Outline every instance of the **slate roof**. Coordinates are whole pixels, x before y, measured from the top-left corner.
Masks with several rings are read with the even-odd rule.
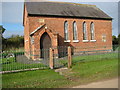
[[[52,2],[26,2],[26,4],[25,2],[26,6],[28,14],[28,15],[32,15],[32,16],[36,15],[41,16],[39,15],[44,16],[53,16],[68,17],[76,17],[80,18],[78,17],[83,18],[92,18],[107,19],[113,19],[105,13],[94,5],[91,5],[72,3]]]

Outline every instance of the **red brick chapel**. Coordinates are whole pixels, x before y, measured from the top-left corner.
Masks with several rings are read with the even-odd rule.
[[[30,55],[31,53],[34,56],[39,54],[40,56],[39,58],[44,57],[42,56],[42,52],[39,50],[46,49],[47,49],[51,47],[54,48],[61,46],[81,47],[88,47],[97,46],[99,47],[94,49],[98,50],[100,49],[99,46],[106,46],[105,50],[112,50],[112,18],[105,13],[94,5],[81,4],[75,3],[74,3],[54,2],[25,2],[24,5],[23,26],[24,24],[24,36],[25,46],[26,56],[28,57],[32,56]],[[38,58],[39,57],[31,57],[34,59]]]

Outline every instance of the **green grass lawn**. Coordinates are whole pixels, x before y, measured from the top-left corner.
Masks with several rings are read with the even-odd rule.
[[[100,57],[107,57],[107,58],[104,58],[96,60],[94,59],[97,58],[96,54],[93,58],[93,56],[84,57],[86,56],[80,57],[74,57],[73,60],[74,64],[73,62],[72,68],[67,71],[61,75],[53,70],[48,70],[50,69],[43,70],[29,71],[16,73],[4,74],[2,76],[2,83],[3,88],[55,88],[66,87],[70,87],[75,85],[79,85],[84,83],[88,83],[94,81],[100,80],[107,79],[115,77],[117,77],[118,73],[118,69],[117,71],[118,66],[118,62],[117,55],[111,54],[109,56],[109,60],[108,58],[107,55],[102,55],[104,56],[97,55]],[[86,62],[83,60],[87,60]]]
[[[118,59],[118,53],[105,53],[105,54],[91,55],[75,56],[72,56],[72,63],[73,65],[80,62],[88,62],[91,61],[89,62],[93,61],[104,60],[114,59]],[[69,61],[66,60],[62,60],[59,62],[67,66],[67,62]]]
[[[45,87],[49,88],[58,87],[65,85],[69,83],[69,79],[68,81],[64,76],[62,76],[57,73],[56,73],[52,70],[37,70],[35,71],[20,72],[18,73],[5,74],[1,77],[3,78],[3,82],[2,85],[3,83],[3,88],[47,88]]]
[[[101,60],[97,61],[87,62],[78,63],[72,67],[72,72],[75,72],[71,74],[72,77],[76,77],[79,78],[80,82],[78,83],[82,83],[85,82],[85,83],[98,80],[104,79],[107,78],[105,79],[109,78],[107,79],[114,77],[116,77],[118,74],[118,60],[116,59],[112,59],[108,60]]]
[[[95,81],[107,79],[113,78],[118,76],[118,53],[109,53],[105,54],[97,55],[77,56],[72,58],[72,68],[64,72],[62,72],[62,75],[61,75],[53,70],[51,70],[46,67],[46,68],[47,69],[43,70],[27,71],[21,72],[16,73],[2,74],[2,87],[5,88],[54,88],[67,87],[71,87],[75,85],[81,85],[79,84],[89,83]],[[16,62],[14,57],[13,57],[6,59],[2,59],[2,66],[2,70],[6,71],[11,70],[25,69],[32,68],[45,67],[44,65],[40,64],[24,64]],[[59,62],[63,64],[65,64],[67,67],[67,60],[63,60]],[[8,54],[5,54],[2,56],[6,56]]]

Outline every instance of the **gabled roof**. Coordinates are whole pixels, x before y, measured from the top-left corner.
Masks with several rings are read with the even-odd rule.
[[[44,25],[41,25],[34,30],[34,31],[30,33],[30,36],[34,35],[36,32],[43,28],[46,24],[42,24]],[[54,34],[52,35],[57,35],[59,33],[54,30],[49,29],[51,28],[46,28],[46,27],[44,28],[48,30],[52,33]]]
[[[106,14],[101,10],[94,5],[79,4],[73,3],[68,3],[52,2],[26,2],[25,4],[27,9],[28,15],[35,16],[33,15],[44,16],[53,16],[72,17],[88,18],[92,18],[107,19],[112,19],[111,17]]]
[[[42,25],[41,25],[32,32],[30,33],[30,37],[31,36],[35,33],[40,29],[46,25],[46,24]]]

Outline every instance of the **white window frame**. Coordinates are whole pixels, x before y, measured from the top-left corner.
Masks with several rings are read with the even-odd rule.
[[[95,40],[94,37],[95,39],[94,30],[94,24],[95,23],[91,22],[90,27],[91,39],[91,40]]]
[[[79,42],[79,40],[74,40],[71,42]]]
[[[95,27],[93,22],[91,22],[90,27],[90,32],[91,38],[90,42],[96,42],[95,37]],[[92,37],[93,35],[93,39]],[[93,31],[93,32],[92,33],[92,31]]]
[[[64,40],[68,40],[68,22],[66,20],[64,23]]]
[[[73,39],[74,41],[78,41],[78,37],[77,26],[76,21],[74,21],[73,24]]]
[[[83,26],[82,26],[83,28],[82,29],[83,29],[83,42],[88,42],[89,40],[87,40],[87,25],[86,22],[83,22]],[[85,37],[84,37],[85,36]],[[85,39],[84,39],[85,38]]]
[[[68,27],[69,29],[68,21],[65,21],[64,24],[64,42],[70,42],[69,37],[69,32]],[[67,26],[66,27],[66,25],[67,25]]]

